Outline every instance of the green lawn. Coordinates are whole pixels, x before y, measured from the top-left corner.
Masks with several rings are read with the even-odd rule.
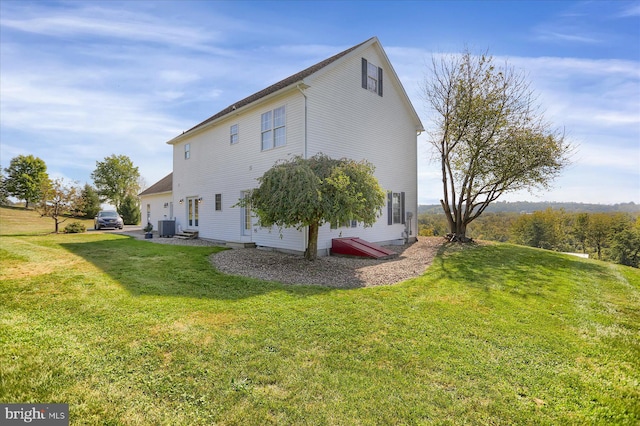
[[[241,424],[364,424],[638,424],[640,420],[640,270],[521,247],[501,244],[468,248],[446,247],[423,276],[394,286],[348,290],[286,285],[220,274],[211,267],[207,257],[219,249],[154,244],[117,235],[93,233],[62,235],[3,235],[0,239],[0,402],[69,403],[72,424],[154,425]]]

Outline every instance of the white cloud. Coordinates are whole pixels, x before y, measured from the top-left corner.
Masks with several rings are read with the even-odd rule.
[[[168,25],[164,22],[160,22],[151,16],[136,12],[89,6],[71,10],[60,11],[54,10],[36,9],[31,17],[26,16],[18,18],[4,18],[0,20],[0,25],[6,28],[49,36],[92,36],[123,39],[129,42],[133,40],[140,41],[194,48],[201,48],[217,37],[211,29],[199,28],[191,28],[174,24]]]
[[[640,3],[636,2],[632,3],[631,2],[629,3],[623,3],[622,5],[623,9],[618,16],[623,17],[635,17],[640,16]]]

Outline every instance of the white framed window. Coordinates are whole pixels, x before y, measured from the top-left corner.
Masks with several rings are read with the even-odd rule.
[[[233,124],[235,125],[230,126],[230,144],[235,144],[239,142],[239,128],[238,124]]]
[[[352,220],[348,220],[341,224],[340,223],[340,227],[351,228],[357,228],[358,224],[357,220],[353,219]],[[331,224],[330,227],[330,229],[338,229],[338,225],[336,224]]]
[[[222,194],[218,193],[219,194],[215,194],[215,210],[218,211],[222,211]]]
[[[261,147],[262,151],[286,145],[286,110],[284,105],[271,111],[266,112],[261,115]]]
[[[190,157],[190,145],[188,142],[184,147],[184,157],[185,159],[189,159]]]
[[[378,93],[378,67],[369,62],[367,69],[367,89],[374,93]]]
[[[247,236],[251,235],[252,229],[252,218],[251,207],[249,202],[250,196],[250,191],[243,191],[240,196],[246,201],[246,205],[242,208],[241,213],[242,228],[241,233],[242,235]]]
[[[402,223],[401,216],[401,198],[399,193],[393,193],[392,208],[393,222],[394,224],[401,223]]]
[[[405,224],[405,192],[396,192],[388,191],[388,201],[387,211],[388,221],[388,225],[399,224]]]
[[[366,89],[372,92],[377,94],[382,97],[383,95],[383,69],[362,58],[362,88]]]

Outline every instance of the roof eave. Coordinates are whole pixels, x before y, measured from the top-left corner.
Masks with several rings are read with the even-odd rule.
[[[166,191],[155,192],[149,193],[144,193],[144,191],[137,195],[140,196],[138,197],[153,195],[158,195],[169,194],[173,192],[172,190],[168,190]]]

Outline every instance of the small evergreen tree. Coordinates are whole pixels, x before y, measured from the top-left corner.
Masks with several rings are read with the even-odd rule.
[[[9,204],[8,196],[9,196],[6,186],[6,180],[3,169],[0,166],[0,205],[5,205]]]
[[[80,194],[79,203],[78,209],[79,213],[86,217],[91,218],[95,217],[100,210],[101,203],[97,192],[90,184],[85,184]]]
[[[123,201],[118,210],[118,212],[122,217],[125,225],[136,225],[140,223],[141,218],[139,201],[138,198],[130,194],[126,195],[123,200]]]

